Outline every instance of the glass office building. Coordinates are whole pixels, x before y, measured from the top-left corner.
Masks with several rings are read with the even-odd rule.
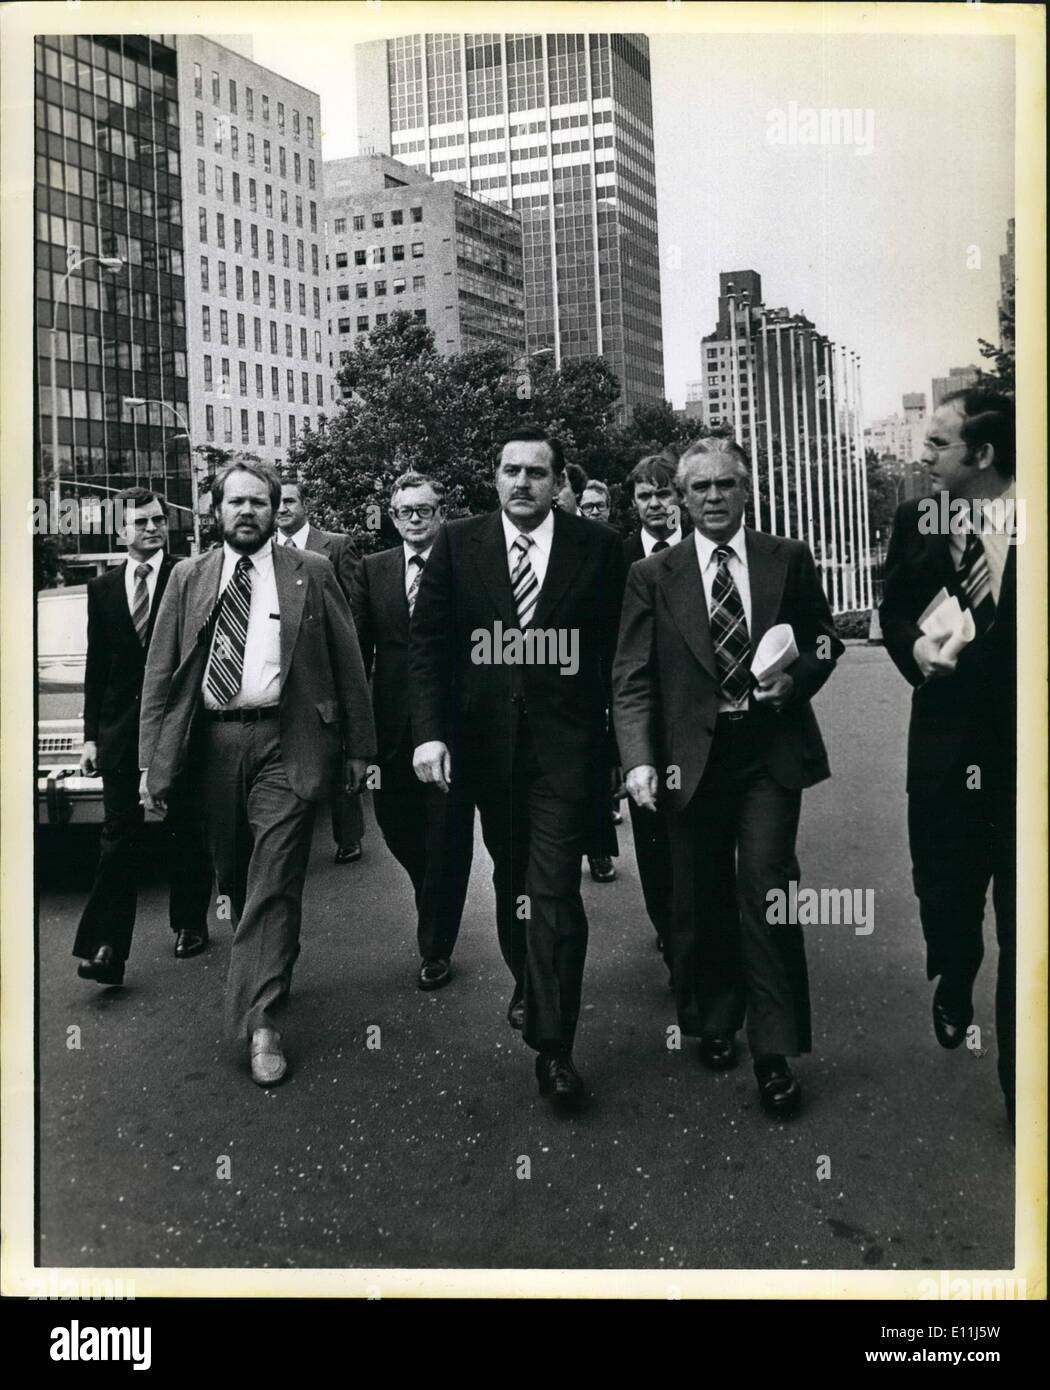
[[[553,351],[556,361],[602,354],[621,380],[623,405],[661,401],[664,392],[655,180],[648,40],[640,34],[418,34],[357,45],[358,129],[361,152],[390,154],[440,180],[453,180],[520,213],[523,233],[527,352]]]
[[[167,403],[187,419],[188,406],[178,92],[174,36],[38,36],[35,46],[35,305],[36,373],[35,458],[38,496],[55,498],[56,467],[63,497],[106,497],[126,486],[148,485],[176,506],[170,513],[173,551],[185,553],[190,526],[190,444],[178,419],[160,404],[130,407],[127,397]],[[113,535],[80,535],[80,554],[113,551]]]

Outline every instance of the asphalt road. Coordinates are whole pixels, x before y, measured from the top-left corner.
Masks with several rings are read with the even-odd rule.
[[[335,866],[325,816],[319,818],[306,896],[303,945],[286,1035],[292,1078],[269,1093],[250,1083],[246,1057],[224,1037],[220,1007],[230,928],[218,926],[210,951],[186,963],[173,959],[161,884],[144,890],[126,988],[107,992],[78,979],[70,949],[85,890],[85,865],[68,844],[53,846],[39,901],[40,1262],[60,1266],[396,1267],[989,1269],[1013,1266],[1013,1156],[995,1074],[992,1001],[994,930],[975,1000],[986,1056],[936,1046],[906,848],[903,750],[909,693],[881,649],[853,646],[817,704],[835,775],[805,795],[799,849],[804,885],[875,890],[874,930],[865,936],[842,924],[807,928],[816,1050],[797,1064],[806,1104],[797,1120],[775,1125],[760,1111],[748,1061],[721,1077],[704,1071],[691,1044],[667,1050],[673,1006],[642,904],[628,826],[621,827],[617,882],[583,887],[592,931],[576,1060],[594,1095],[582,1116],[561,1118],[536,1096],[530,1054],[504,1021],[510,985],[496,945],[488,862],[479,840],[452,985],[431,995],[419,992],[408,882],[370,820],[362,862]],[[67,1046],[72,1025],[80,1030],[80,1049]]]

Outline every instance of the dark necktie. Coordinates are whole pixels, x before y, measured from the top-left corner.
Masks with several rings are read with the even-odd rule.
[[[241,556],[222,596],[205,688],[219,706],[227,704],[239,690],[242,682],[244,658],[250,611],[252,580],[252,565],[249,557]]]
[[[529,549],[532,543],[532,538],[524,534],[518,536],[512,547],[518,551],[518,558],[511,576],[511,582],[520,628],[525,629],[534,615],[539,595],[539,584],[529,558]]]
[[[960,590],[973,615],[976,631],[980,634],[986,632],[995,620],[996,606],[992,592],[990,574],[983,544],[978,535],[968,526],[961,563],[957,572]]]
[[[664,540],[657,540],[652,548],[651,554],[670,548],[668,542]]]
[[[145,563],[140,563],[135,570],[136,583],[133,596],[132,620],[141,645],[145,647],[149,620],[150,606],[147,580],[151,566]]]
[[[410,618],[413,614],[421,580],[422,572],[425,562],[420,555],[412,555],[408,562],[413,571],[407,592],[407,601]]]
[[[710,619],[710,628],[714,644],[721,691],[725,699],[734,703],[741,703],[750,691],[751,681],[749,666],[750,644],[748,629],[742,601],[729,569],[729,561],[732,551],[728,546],[718,546],[715,550],[718,566],[712,585],[712,601]]]

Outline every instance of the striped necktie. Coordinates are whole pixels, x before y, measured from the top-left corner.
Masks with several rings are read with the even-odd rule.
[[[718,546],[715,550],[718,566],[712,585],[712,604],[710,618],[710,628],[714,644],[721,691],[725,699],[737,704],[742,703],[750,691],[751,681],[749,666],[750,640],[742,601],[729,569],[728,561],[733,552],[728,546]]]
[[[145,648],[150,610],[150,605],[147,580],[151,567],[148,563],[139,563],[135,570],[136,583],[133,596],[132,620],[141,645]]]
[[[422,573],[425,562],[420,555],[412,555],[407,563],[414,568],[406,595],[410,618],[413,614],[420,585]]]
[[[979,634],[986,632],[991,626],[996,616],[996,606],[992,592],[990,575],[983,543],[969,524],[965,533],[965,543],[957,574],[961,594],[972,612],[976,629]]]
[[[529,549],[533,542],[530,536],[522,534],[515,539],[512,547],[519,553],[511,575],[511,584],[520,627],[524,629],[533,618],[538,601],[539,585],[529,559]]]
[[[249,557],[241,556],[223,594],[205,686],[206,690],[219,705],[226,705],[239,690],[242,682],[244,658],[250,611],[252,584],[252,564]]]

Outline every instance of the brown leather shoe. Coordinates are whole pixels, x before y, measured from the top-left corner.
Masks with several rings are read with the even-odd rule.
[[[250,1058],[252,1079],[260,1086],[272,1086],[280,1083],[287,1075],[287,1063],[281,1047],[280,1033],[271,1028],[261,1028],[253,1031],[250,1044]]]

